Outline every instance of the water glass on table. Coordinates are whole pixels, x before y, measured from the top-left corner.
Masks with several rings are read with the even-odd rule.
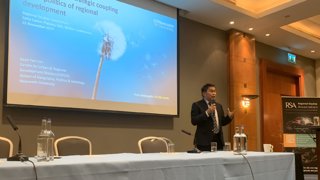
[[[231,143],[229,142],[225,142],[225,144],[223,150],[226,151],[231,151]]]
[[[217,142],[211,142],[211,152],[216,152],[217,150]]]
[[[175,152],[174,147],[175,146],[174,143],[168,143],[168,153],[174,153]]]

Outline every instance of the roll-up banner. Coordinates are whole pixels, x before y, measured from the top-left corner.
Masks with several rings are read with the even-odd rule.
[[[317,173],[318,171],[317,167],[316,144],[316,136],[315,131],[313,131],[311,127],[320,125],[319,119],[320,115],[320,98],[293,97],[289,97],[283,96],[282,99],[283,121],[283,143],[285,151],[301,153],[302,160],[304,173]]]

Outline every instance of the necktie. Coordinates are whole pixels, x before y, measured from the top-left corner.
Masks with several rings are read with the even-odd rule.
[[[215,112],[217,111],[215,111],[210,114],[210,115],[213,121],[214,126],[212,131],[216,134],[219,132],[219,129],[216,117],[215,115],[216,113]],[[209,102],[208,104],[208,108],[210,106],[212,102]]]
[[[213,131],[216,135],[219,131],[219,129],[217,121],[215,114],[215,113],[214,111],[211,115],[211,116],[213,120],[214,128],[213,126]]]

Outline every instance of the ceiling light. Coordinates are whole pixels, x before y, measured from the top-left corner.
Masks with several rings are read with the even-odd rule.
[[[251,31],[255,28],[250,28],[247,30]]]
[[[303,2],[307,0],[211,0],[212,2],[217,3],[224,6],[245,14],[255,18],[260,18],[265,16],[279,11],[295,5]]]
[[[232,25],[235,23],[234,21],[230,21],[229,24]]]
[[[317,52],[314,50],[309,51],[312,53],[313,53]]]
[[[271,35],[268,33],[266,34],[264,35],[268,37]]]

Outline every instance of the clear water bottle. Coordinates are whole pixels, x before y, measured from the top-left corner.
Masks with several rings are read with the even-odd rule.
[[[48,136],[47,145],[48,149],[47,156],[47,161],[51,161],[54,160],[54,142],[55,136],[51,128],[52,122],[50,118],[47,121],[47,130],[46,132]]]
[[[239,127],[235,127],[235,133],[233,137],[233,153],[237,155],[240,154],[241,154],[241,138],[239,130]]]
[[[247,155],[247,137],[245,133],[244,132],[244,126],[241,126],[240,135],[240,141],[241,147],[240,151],[241,149],[241,154],[245,155],[246,153]]]
[[[37,161],[47,161],[48,148],[47,144],[48,136],[46,128],[46,123],[47,123],[46,119],[42,119],[42,127],[40,133],[37,138],[37,153],[36,157]]]

